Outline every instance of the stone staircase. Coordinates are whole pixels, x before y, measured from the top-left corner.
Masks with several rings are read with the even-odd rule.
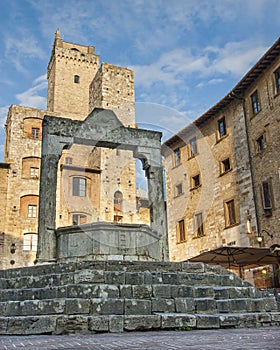
[[[132,331],[136,330],[185,329],[204,329],[232,327],[255,327],[280,325],[280,314],[277,310],[277,304],[273,297],[263,298],[261,292],[235,275],[220,267],[213,267],[199,263],[142,262],[114,261],[82,261],[63,264],[52,264],[0,271],[0,335],[29,334],[60,334]]]

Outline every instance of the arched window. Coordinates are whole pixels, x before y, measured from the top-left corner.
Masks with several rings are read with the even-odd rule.
[[[122,211],[123,197],[123,196],[122,192],[118,191],[116,191],[114,195],[114,211]]]
[[[38,195],[25,195],[27,196],[22,196],[20,199],[20,216],[24,218],[37,218],[38,213],[39,197]]]
[[[40,164],[41,159],[38,157],[26,157],[22,159],[22,177],[25,178],[37,179],[39,178]]]
[[[87,221],[87,216],[84,214],[77,213],[72,215],[72,224],[75,225],[85,224]]]

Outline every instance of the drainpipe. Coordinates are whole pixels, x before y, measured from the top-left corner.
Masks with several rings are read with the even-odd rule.
[[[261,237],[260,230],[260,226],[261,228],[259,217],[259,213],[257,204],[256,199],[256,192],[254,179],[255,179],[254,173],[254,169],[252,159],[252,151],[249,137],[248,128],[248,123],[246,110],[245,101],[244,97],[241,97],[237,95],[233,90],[229,95],[234,98],[238,100],[242,101],[242,105],[244,118],[245,122],[245,129],[246,137],[248,148],[249,163],[250,167],[250,171],[252,182],[252,189],[254,205],[255,209],[256,219],[256,227],[257,237]]]

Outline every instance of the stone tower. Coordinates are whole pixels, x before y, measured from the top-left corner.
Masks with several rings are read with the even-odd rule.
[[[125,126],[134,127],[134,87],[133,72],[126,68],[117,67],[106,63],[100,65],[99,56],[94,54],[94,47],[65,42],[61,38],[57,29],[47,73],[48,79],[48,91],[47,110],[41,110],[20,106],[11,105],[6,122],[6,138],[4,154],[4,163],[0,163],[0,191],[2,198],[0,205],[0,268],[19,267],[33,264],[37,247],[40,172],[41,156],[42,122],[45,115],[80,120],[84,120],[95,107],[113,109],[119,119]],[[60,161],[57,179],[56,227],[88,223],[98,221],[115,221],[127,223],[138,223],[143,221],[136,209],[136,183],[135,160],[131,151],[122,149],[104,149],[75,144],[70,148],[63,151]]]
[[[59,30],[57,30],[53,47],[52,53],[48,67],[47,73],[48,83],[48,91],[47,110],[58,113],[63,114],[75,119],[83,119],[89,114],[89,86],[99,67],[99,56],[94,54],[94,46],[84,46],[66,42],[61,39]]]

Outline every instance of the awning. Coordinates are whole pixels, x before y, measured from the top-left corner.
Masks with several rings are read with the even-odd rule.
[[[270,248],[239,247],[235,246],[223,246],[203,253],[188,260],[188,261],[193,262],[203,262],[212,265],[220,265],[226,268],[243,268],[247,269],[256,267],[261,266],[273,264],[280,264],[280,245],[275,245]]]

